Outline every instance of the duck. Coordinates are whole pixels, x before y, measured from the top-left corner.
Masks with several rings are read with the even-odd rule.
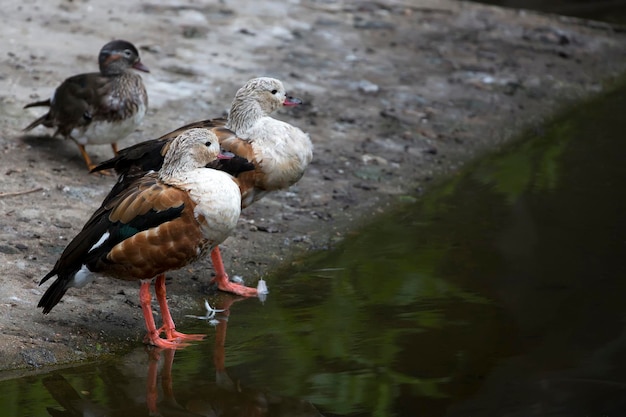
[[[65,249],[50,272],[41,279],[40,286],[56,275],[56,280],[48,287],[38,303],[44,314],[48,314],[69,289],[83,287],[99,276],[107,276],[122,280],[140,282],[139,296],[147,332],[145,342],[161,348],[175,348],[187,346],[187,341],[200,339],[204,335],[187,335],[177,331],[166,301],[165,273],[185,266],[203,257],[228,237],[235,228],[241,211],[241,195],[236,177],[226,172],[206,166],[218,159],[237,158],[234,154],[222,151],[215,133],[205,129],[188,129],[175,138],[166,146],[162,167],[158,172],[150,171],[135,179],[124,188],[109,196]],[[152,311],[150,287],[153,279],[156,297],[160,307],[163,325],[157,329]],[[247,162],[241,165],[241,170],[252,169]]]
[[[51,98],[27,104],[24,109],[34,107],[49,107],[48,112],[35,120],[22,130],[28,132],[40,125],[49,128],[56,128],[53,137],[60,135],[75,142],[89,171],[96,166],[85,149],[86,145],[110,144],[115,156],[118,151],[117,142],[125,138],[141,124],[148,107],[148,95],[141,76],[133,71],[149,72],[149,68],[141,62],[138,51],[132,43],[124,40],[113,40],[102,47],[98,55],[99,72],[79,74],[66,79],[56,88]]]
[[[267,77],[249,79],[235,94],[227,118],[216,118],[190,123],[164,135],[159,138],[138,143],[122,150],[113,158],[100,164],[91,171],[114,170],[119,174],[117,187],[124,188],[125,181],[131,181],[136,176],[151,170],[158,171],[163,164],[164,152],[168,143],[183,132],[198,128],[209,130],[215,133],[223,149],[248,160],[254,165],[254,169],[243,173],[237,177],[240,189],[242,208],[246,208],[266,195],[270,192],[287,188],[300,180],[313,157],[313,145],[308,134],[299,128],[288,123],[271,117],[272,113],[284,106],[296,106],[302,104],[302,99],[288,95],[282,82],[278,79]],[[220,290],[247,297],[259,296],[259,289],[231,282],[224,268],[218,245],[210,252],[216,274],[212,281]]]

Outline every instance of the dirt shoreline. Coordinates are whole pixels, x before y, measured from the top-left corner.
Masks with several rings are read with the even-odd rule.
[[[140,342],[144,332],[137,298],[138,286],[105,279],[71,293],[46,317],[35,307],[44,290],[37,284],[111,187],[115,179],[87,174],[75,144],[45,137],[50,133],[42,129],[25,138],[19,131],[40,113],[21,109],[27,102],[48,97],[61,80],[73,74],[95,70],[97,50],[111,38],[127,39],[139,47],[143,62],[153,71],[144,77],[151,105],[142,127],[120,145],[126,146],[167,132],[185,123],[224,114],[236,89],[251,77],[266,75],[282,79],[291,94],[301,97],[307,105],[282,111],[277,115],[310,133],[315,146],[314,160],[301,182],[286,191],[272,194],[244,211],[236,233],[221,247],[227,269],[250,283],[304,251],[327,248],[351,228],[400,199],[417,197],[433,180],[450,175],[475,158],[510,141],[524,128],[536,126],[554,111],[576,100],[593,95],[626,71],[626,35],[623,29],[600,23],[443,0],[383,1],[308,0],[252,2],[244,0],[204,3],[189,0],[139,4],[117,0],[96,0],[26,5],[3,0],[0,32],[5,42],[0,74],[0,104],[4,117],[0,121],[1,193],[27,193],[19,195],[0,195],[0,265],[3,274],[0,295],[0,370],[30,370],[95,358]],[[209,259],[172,274],[168,292],[174,316],[197,310],[206,293],[211,266]],[[89,147],[95,161],[111,157],[109,147]],[[278,286],[269,276],[268,286]]]

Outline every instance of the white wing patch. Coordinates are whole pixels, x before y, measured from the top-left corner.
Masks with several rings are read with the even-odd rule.
[[[105,232],[99,240],[89,249],[88,253],[89,253],[101,246],[105,241],[109,238],[110,234],[109,232]]]

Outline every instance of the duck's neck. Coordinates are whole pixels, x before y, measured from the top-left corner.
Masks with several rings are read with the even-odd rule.
[[[170,185],[176,185],[183,182],[182,178],[185,178],[185,174],[189,171],[184,167],[180,167],[172,166],[164,167],[158,172],[159,179],[163,182]]]
[[[241,100],[236,97],[232,104],[228,118],[228,121],[226,127],[234,132],[241,137],[245,136],[245,133],[260,119],[266,116],[266,114],[257,102],[253,100]]]
[[[176,149],[171,149],[166,156],[163,165],[158,174],[160,180],[168,184],[174,185],[180,183],[182,179],[186,178],[186,174],[190,171],[198,167],[198,163],[194,159],[191,154],[187,149],[181,149],[177,147]]]

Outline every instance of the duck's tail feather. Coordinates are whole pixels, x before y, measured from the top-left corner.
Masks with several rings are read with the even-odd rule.
[[[43,106],[51,107],[51,101],[50,99],[46,99],[46,100],[39,101],[31,103],[28,104],[23,107],[24,109],[32,107]]]
[[[46,291],[40,300],[37,307],[43,307],[43,314],[48,314],[57,303],[59,302],[66,292],[68,288],[67,284],[67,280],[65,280],[60,277],[58,277]],[[42,283],[50,277],[48,274],[41,282]]]
[[[23,130],[23,132],[27,132],[38,126],[43,124],[44,126],[49,116],[49,113],[47,113],[42,116],[38,118],[31,123],[26,127]]]

